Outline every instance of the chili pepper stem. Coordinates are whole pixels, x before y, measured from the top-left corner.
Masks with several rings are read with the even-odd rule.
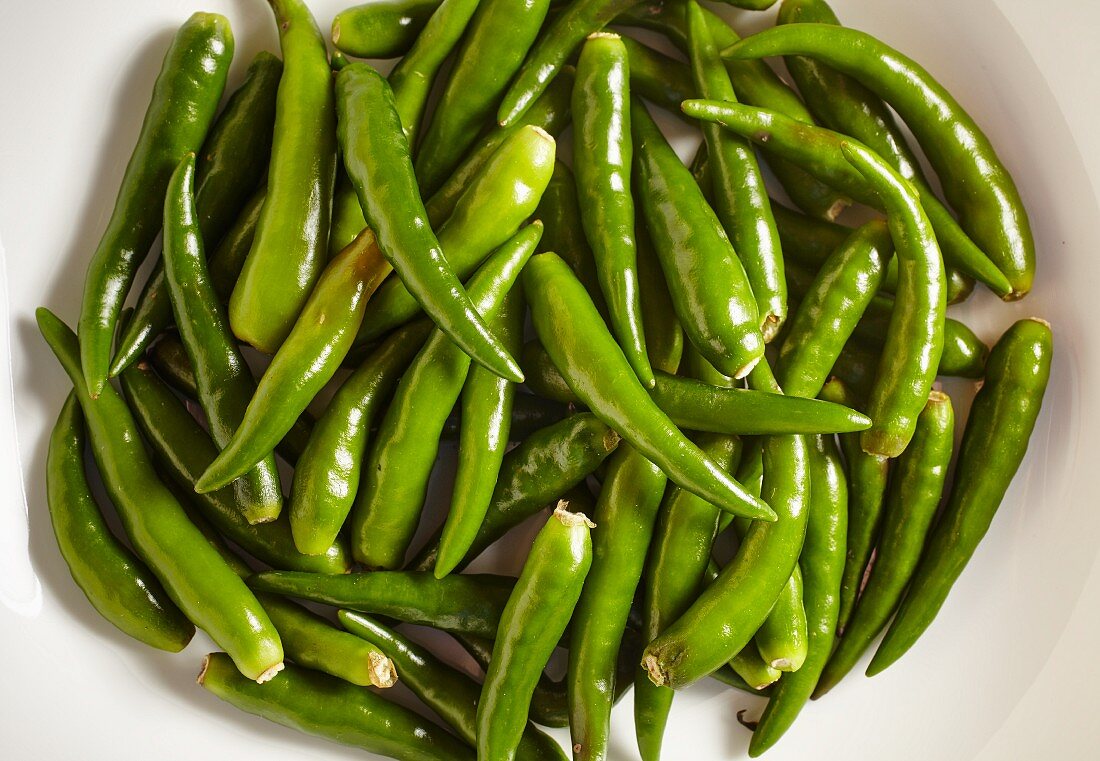
[[[271,680],[281,671],[285,668],[285,664],[283,662],[279,662],[266,670],[255,679],[257,684],[262,684]],[[205,664],[203,672],[205,673]]]
[[[373,686],[380,688],[388,688],[397,683],[398,679],[396,668],[392,660],[379,652],[371,652],[368,657],[370,669],[369,667],[370,680]]]
[[[573,527],[583,524],[587,525],[589,529],[596,528],[596,524],[589,519],[584,513],[569,511],[569,502],[565,500],[559,500],[555,508],[554,515],[562,524],[568,527]]]
[[[646,670],[651,682],[657,686],[665,686],[667,681],[667,677],[660,665],[659,660],[655,655],[649,654],[644,657],[642,665]]]

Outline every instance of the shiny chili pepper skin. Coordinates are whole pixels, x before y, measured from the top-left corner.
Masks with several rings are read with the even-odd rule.
[[[290,664],[280,678],[267,685],[260,686],[241,678],[223,652],[207,655],[197,681],[200,686],[239,709],[302,732],[405,761],[475,761],[474,752],[448,732],[412,711],[366,689],[329,675]]]
[[[329,238],[329,260],[333,259],[346,247],[352,243],[367,226],[357,194],[342,167],[338,166],[333,202]]]
[[[444,0],[428,21],[412,46],[387,77],[394,94],[395,104],[410,147],[415,150],[422,119],[435,78],[445,60],[460,40],[480,0]]]
[[[886,200],[881,198],[866,178],[851,166],[844,155],[842,145],[856,140],[839,133],[805,124],[776,112],[717,101],[685,101],[682,107],[687,115],[706,121],[714,121],[804,169],[822,181],[839,188],[855,199],[884,211]],[[906,187],[915,190],[937,236],[943,240],[943,251],[948,260],[963,271],[989,285],[991,289],[1000,294],[1007,293],[1012,287],[994,263],[968,239],[949,212],[936,201],[930,189],[907,182]]]
[[[257,591],[299,598],[367,613],[390,617],[403,622],[434,627],[446,631],[495,638],[501,613],[515,582],[513,578],[486,574],[452,574],[443,579],[435,579],[430,573],[390,571],[379,571],[333,575],[295,572],[272,571],[255,574],[247,582]]]
[[[746,645],[765,618],[794,569],[805,536],[810,485],[809,480],[807,444],[803,436],[771,436],[764,439],[764,476],[761,497],[777,511],[778,518],[775,522],[754,521],[732,561],[724,568],[716,581],[704,590],[688,610],[647,646],[642,660],[653,683],[677,689],[698,680],[726,663]],[[761,362],[749,377],[753,387],[779,391],[767,363]]]
[[[336,117],[332,78],[325,42],[307,5],[301,0],[269,0],[279,32],[285,67],[278,88],[273,142],[268,173],[268,190],[251,250],[230,299],[229,314],[234,334],[265,353],[274,353],[289,333],[325,265],[335,179],[336,155]]]
[[[539,254],[531,259],[524,272],[523,279],[537,335],[577,395],[642,454],[660,467],[674,482],[731,512],[765,520],[773,519],[774,514],[768,506],[750,495],[684,436],[645,392],[614,340],[600,322],[598,312],[565,262],[553,254]]]
[[[137,552],[161,582],[167,592],[184,614],[230,652],[239,669],[247,678],[267,681],[282,669],[283,651],[277,634],[255,597],[209,545],[190,521],[173,494],[161,482],[149,460],[136,425],[121,395],[108,383],[96,398],[88,392],[79,362],[79,347],[75,333],[49,311],[41,307],[36,313],[41,332],[73,382],[91,434],[92,448],[108,493]]]
[[[743,377],[763,355],[764,345],[756,304],[745,271],[721,225],[688,169],[684,167],[642,104],[636,101],[631,108],[635,148],[636,187],[649,232],[659,257],[678,316],[688,338],[711,363],[730,376]]]
[[[703,123],[702,127],[709,160],[710,189],[716,213],[743,265],[756,302],[764,342],[771,342],[787,317],[786,287],[780,243],[763,178],[754,153],[747,140],[725,132],[716,125]],[[702,9],[695,0],[689,0],[687,7],[689,51],[696,88],[701,97],[726,101],[737,101],[730,78],[723,66]]]
[[[164,249],[163,264],[168,294],[181,338],[194,370],[199,400],[205,413],[214,443],[225,448],[240,425],[256,387],[250,371],[240,354],[229,330],[228,321],[210,282],[201,232],[197,220],[194,192],[195,157],[189,153],[180,163],[170,180],[165,203],[163,233]],[[282,510],[283,496],[274,457],[269,450],[232,483],[240,509],[249,523],[263,523],[276,519]]]
[[[631,91],[674,115],[680,115],[679,105],[683,100],[696,97],[697,93],[690,68],[682,62],[664,54],[630,37],[623,36],[621,40],[626,49],[629,63]]]
[[[643,636],[645,640],[652,641],[686,611],[703,586],[713,542],[717,534],[721,511],[705,500],[676,486],[667,489],[659,511],[642,587]],[[635,726],[639,750],[644,761],[654,761],[659,758],[664,732],[674,695],[671,689],[651,683],[644,668],[638,668],[634,681]],[[701,448],[723,468],[732,470],[740,458],[741,442],[740,438],[715,434],[701,434],[697,440]]]
[[[867,412],[872,419],[872,426],[861,434],[861,445],[865,451],[890,457],[899,455],[908,443],[936,374],[944,343],[943,328],[946,299],[943,264],[937,242],[912,186],[893,169],[863,146],[847,142],[841,147],[845,155],[875,188],[887,209],[889,226],[899,264],[898,290],[876,379],[868,401]]]
[[[433,571],[438,578],[446,575],[462,561],[474,540],[488,510],[508,443],[516,385],[479,367],[471,367],[461,392],[458,460],[449,511],[441,532],[439,554]],[[493,324],[512,353],[517,355],[521,345],[526,309],[521,290],[514,290],[507,295]]]
[[[252,525],[245,520],[237,504],[233,489],[228,487],[204,494],[195,493],[193,487],[196,480],[218,451],[207,433],[166,385],[142,362],[126,369],[120,378],[130,408],[160,467],[188,494],[188,500],[218,531],[257,559],[278,569],[307,571],[322,573],[344,573],[350,569],[350,554],[342,541],[335,541],[320,554],[311,556],[300,554],[294,546],[288,519],[284,517],[270,523]]]
[[[426,705],[439,716],[469,745],[476,745],[476,713],[481,691],[480,685],[468,676],[442,662],[426,648],[364,615],[342,609],[338,614],[339,621],[347,630],[385,652],[394,662],[402,684],[406,686]],[[516,758],[525,761],[562,761],[566,758],[558,744],[550,737],[528,723],[517,748]]]
[[[435,329],[398,384],[394,398],[382,420],[375,442],[367,459],[363,480],[350,516],[352,551],[357,560],[370,568],[400,568],[417,529],[445,421],[460,396],[471,365],[470,357],[441,330]],[[498,249],[469,281],[469,292],[475,309],[493,324],[508,293],[532,254],[542,231],[538,225],[530,225]]]
[[[408,52],[425,26],[441,4],[442,0],[373,0],[367,3],[347,8],[334,16],[331,31],[332,43],[339,51],[358,58],[382,59],[403,56]]]
[[[219,14],[195,13],[177,30],[163,61],[135,148],[128,162],[110,220],[88,266],[79,321],[81,364],[91,396],[98,396],[106,382],[112,359],[112,347],[118,318],[138,268],[147,255],[163,222],[163,201],[170,177],[184,153],[198,151],[215,116],[234,51],[234,41],[228,20]]]
[[[872,220],[852,233],[825,261],[798,307],[779,352],[777,367],[777,380],[786,393],[796,396],[816,397],[841,352],[882,281],[893,246],[888,227],[884,221]]]
[[[549,0],[482,0],[455,55],[456,63],[443,90],[430,123],[424,132],[421,147],[416,163],[416,178],[426,197],[432,195],[459,163],[486,123],[490,121],[498,102],[540,31],[549,7]]]
[[[838,613],[841,574],[844,567],[847,509],[847,490],[839,453],[833,439],[818,436],[809,450],[811,493],[805,542],[799,559],[805,585],[804,598],[809,627],[809,651],[805,662],[798,671],[785,675],[776,686],[750,740],[749,755],[756,758],[777,742],[794,721],[813,691],[833,647]]]
[[[337,97],[341,117],[338,130],[346,168],[357,191],[367,221],[376,236],[378,245],[407,289],[430,317],[459,347],[481,365],[517,383],[523,380],[519,367],[480,317],[431,228],[412,169],[408,141],[403,133],[391,89],[379,73],[366,64],[353,64],[337,73]],[[543,133],[543,137],[552,145],[553,140]]]
[[[920,417],[914,438],[895,466],[885,504],[881,530],[870,575],[849,621],[831,656],[814,692],[815,699],[823,695],[843,678],[887,625],[903,596],[905,588],[917,566],[941,499],[953,449],[954,415],[950,397],[934,390]]]
[[[399,329],[362,363],[358,369],[342,384],[317,422],[295,469],[289,512],[295,547],[304,554],[320,554],[336,540],[354,502],[361,480],[361,474],[371,430],[402,374],[431,332],[432,324],[425,319]]]
[[[577,190],[578,185],[571,169],[560,160],[556,160],[549,183],[535,213],[546,225],[546,232],[539,246],[538,253],[553,252],[565,260],[583,285],[602,315],[606,314],[607,308],[600,285],[595,259],[584,232]]]
[[[583,514],[570,512],[560,504],[538,535],[502,614],[477,711],[477,748],[479,758],[506,761],[513,759],[527,722],[530,703],[538,678],[565,630],[573,613],[592,562],[591,522]]]
[[[1013,180],[984,133],[951,94],[920,65],[866,33],[828,24],[791,24],[770,29],[723,51],[723,56],[740,60],[776,55],[800,55],[811,57],[858,80],[893,107],[913,132],[942,181],[945,196],[959,214],[961,226],[1009,280],[1012,288],[1006,299],[1020,299],[1030,290],[1035,268],[1034,243],[1027,214]]]
[[[276,93],[283,63],[272,54],[262,50],[253,60],[240,87],[233,93],[211,129],[198,155],[195,178],[195,205],[198,226],[208,254],[215,250],[260,183],[266,171],[271,148]],[[166,289],[162,264],[158,262],[143,288],[130,321],[118,342],[110,373],[113,378],[140,356],[157,335],[171,322],[172,312]]]
[[[907,652],[934,619],[951,589],[984,536],[1026,452],[1048,382],[1054,342],[1049,325],[1034,317],[1015,322],[993,347],[986,368],[984,384],[974,400],[963,435],[950,496],[927,542],[905,598],[866,672],[872,676],[882,671]]]
[[[631,185],[632,140],[631,135],[629,69],[626,49],[618,35],[600,32],[590,35],[581,50],[573,93],[574,167],[582,225],[593,253],[601,291],[608,308],[609,327],[644,387],[653,386],[653,372],[647,356],[640,304],[635,235],[635,216]]]
[[[86,441],[84,420],[76,394],[69,393],[50,436],[46,465],[46,490],[51,522],[59,550],[75,582],[99,614],[124,633],[152,647],[171,652],[180,652],[192,639],[195,629],[171,600],[157,579],[141,560],[111,533],[90,490],[85,472],[84,455]]]
[[[509,530],[536,513],[580,483],[600,465],[620,444],[620,436],[591,413],[578,413],[533,433],[505,455],[489,509],[475,540],[459,568],[470,562]],[[428,542],[425,549],[410,563],[410,568],[417,571],[432,570],[439,545],[434,539]]]

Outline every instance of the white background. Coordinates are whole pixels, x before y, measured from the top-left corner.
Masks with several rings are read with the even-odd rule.
[[[1040,275],[1032,298],[1008,308],[979,297],[958,312],[990,341],[1012,320],[1034,312],[1055,322],[1057,355],[1051,389],[1028,459],[985,543],[926,639],[896,667],[872,681],[856,676],[809,709],[769,758],[1014,759],[1100,757],[1096,632],[1100,630],[1100,580],[1096,560],[1100,529],[1095,467],[1100,453],[1100,413],[1091,384],[1100,374],[1100,340],[1095,326],[1099,275],[1096,189],[1100,173],[1096,49],[1100,4],[1090,0],[837,0],[835,8],[846,23],[873,31],[925,63],[979,119],[1019,182],[1040,241]],[[168,38],[192,10],[217,10],[231,17],[237,40],[234,83],[259,48],[277,49],[273,25],[261,1],[115,0],[90,3],[2,1],[0,13],[0,251],[7,260],[0,272],[0,354],[12,361],[0,366],[0,651],[4,664],[0,705],[0,754],[7,758],[169,759],[253,757],[271,760],[362,756],[237,713],[200,690],[191,681],[209,644],[201,635],[182,655],[167,656],[129,641],[96,616],[68,577],[49,532],[42,481],[46,436],[67,385],[33,327],[33,306],[47,304],[70,322],[76,318],[85,264],[105,224]],[[706,685],[678,696],[666,740],[667,759],[742,758],[748,735],[732,720],[737,707],[760,711],[754,699]],[[614,758],[635,758],[629,697],[615,712]],[[346,2],[312,2],[322,28]]]

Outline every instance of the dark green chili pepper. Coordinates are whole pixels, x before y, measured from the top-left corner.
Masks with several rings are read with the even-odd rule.
[[[341,610],[338,615],[341,624],[349,631],[384,651],[394,662],[403,684],[409,687],[418,698],[453,728],[463,741],[471,746],[476,744],[476,711],[481,689],[473,679],[442,662],[427,649],[362,614]],[[517,749],[517,760],[534,761],[554,759],[564,761],[565,757],[557,743],[543,732],[528,723]]]
[[[399,329],[376,350],[340,387],[317,422],[295,470],[292,489],[289,515],[295,546],[306,555],[324,552],[337,537],[350,511],[361,481],[360,475],[371,429],[405,369],[431,332],[432,324],[425,319]]]
[[[326,263],[336,159],[336,115],[331,72],[325,44],[315,20],[303,0],[269,0],[279,32],[285,67],[278,87],[274,133],[268,176],[268,190],[250,253],[231,296],[229,314],[235,336],[269,354],[276,351],[290,331]]]
[[[470,368],[470,358],[442,330],[435,329],[413,361],[395,391],[394,398],[381,423],[376,440],[367,459],[363,482],[350,516],[353,556],[369,568],[400,568],[417,529],[445,420],[458,400]],[[469,281],[469,292],[475,309],[490,323],[494,322],[508,293],[533,252],[542,231],[538,224],[530,225],[498,249]]]
[[[985,382],[975,399],[961,441],[952,489],[945,508],[930,536],[903,602],[866,673],[872,676],[882,671],[907,652],[933,620],[989,526],[1025,454],[1048,381],[1053,348],[1050,325],[1033,317],[1015,322],[993,348],[986,366]]]
[[[350,556],[343,541],[334,542],[321,554],[313,556],[302,555],[295,548],[288,519],[282,518],[270,523],[252,525],[245,520],[237,504],[233,489],[228,487],[205,494],[198,494],[192,489],[196,479],[217,454],[217,449],[206,432],[165,384],[143,363],[139,362],[123,372],[121,381],[130,408],[159,464],[179,487],[188,494],[188,499],[217,530],[254,557],[278,569],[333,573],[349,571]]]
[[[259,188],[249,200],[234,223],[229,229],[209,257],[208,266],[211,282],[220,302],[227,305],[251,247],[266,195],[266,185]]]
[[[216,113],[234,50],[234,41],[228,20],[219,14],[195,13],[177,30],[162,63],[135,148],[129,160],[108,225],[88,265],[79,322],[81,366],[92,397],[98,396],[106,383],[118,318],[136,273],[158,234],[163,220],[163,201],[170,177],[183,154],[199,150]]]
[[[353,242],[367,226],[356,192],[342,167],[338,166],[334,194],[328,246],[329,259],[335,258],[342,250]]]
[[[477,745],[479,758],[512,761],[526,725],[531,698],[540,674],[565,630],[573,613],[592,562],[591,522],[583,514],[570,512],[560,505],[536,537],[521,574],[502,613],[477,712]]]
[[[643,636],[645,640],[652,641],[685,612],[703,587],[713,542],[717,534],[721,511],[705,500],[674,485],[667,489],[659,511],[642,587]],[[674,695],[673,690],[653,683],[647,678],[645,668],[636,670],[634,702],[636,735],[641,756],[647,761],[659,758],[664,731]],[[741,441],[736,437],[702,433],[698,438],[699,446],[723,468],[732,470],[740,458]]]
[[[332,575],[295,572],[272,571],[255,574],[247,582],[256,591],[284,595],[393,618],[403,622],[429,626],[447,631],[495,638],[501,614],[515,581],[508,576],[453,574],[438,580],[431,573],[386,571]]]
[[[601,291],[608,308],[609,326],[643,386],[652,388],[653,373],[647,356],[640,304],[635,236],[635,216],[630,177],[632,156],[629,73],[626,49],[618,35],[599,32],[588,37],[579,56],[573,96],[574,146],[574,168],[581,219],[586,237],[592,249]]]
[[[805,584],[804,597],[807,617],[809,621],[809,651],[805,662],[798,671],[784,675],[777,685],[753,733],[749,749],[750,756],[757,757],[773,745],[791,725],[811,695],[833,647],[839,606],[840,581],[844,566],[847,511],[847,492],[839,452],[832,438],[817,436],[809,450],[811,493],[806,536],[800,559]]]
[[[688,338],[711,363],[728,375],[742,378],[763,355],[764,347],[756,305],[744,269],[715,214],[710,208],[690,172],[680,161],[642,104],[635,102],[631,109],[635,148],[636,182],[648,229],[661,262],[677,314]]]
[[[240,354],[209,279],[202,237],[198,224],[193,189],[195,157],[187,153],[170,180],[164,209],[163,252],[164,273],[172,310],[195,375],[198,397],[206,416],[212,437],[218,446],[226,446],[240,425],[256,387],[250,371]],[[283,504],[283,496],[273,455],[269,453],[232,483],[239,507],[249,523],[264,523],[278,518]]]
[[[815,698],[822,696],[845,676],[886,626],[901,600],[906,586],[917,566],[941,498],[953,448],[954,416],[950,397],[934,390],[921,416],[912,442],[897,462],[886,500],[881,531],[870,576],[818,683],[814,693]]]
[[[450,508],[441,533],[439,553],[433,570],[438,579],[447,574],[462,561],[474,540],[487,512],[500,472],[501,465],[508,443],[516,385],[480,367],[471,367],[461,392],[458,460]],[[507,295],[494,323],[509,350],[515,354],[521,346],[523,328],[526,309],[521,290],[514,290]]]
[[[841,245],[851,233],[851,229],[839,224],[811,217],[791,209],[772,199],[770,203],[785,258],[816,269],[821,266],[837,247]]]
[[[579,405],[580,401],[563,377],[542,345],[536,338],[524,344],[521,355],[521,363],[525,376],[525,383],[530,390],[539,397],[573,405]]]
[[[631,91],[675,115],[680,115],[679,103],[697,95],[690,67],[678,60],[664,54],[630,37],[622,36],[622,42],[626,48],[629,62]]]
[[[373,0],[367,3],[347,8],[336,15],[332,22],[331,37],[334,46],[349,55],[361,58],[382,59],[403,56],[413,45],[421,31],[441,4],[442,0]]]
[[[138,554],[160,580],[168,594],[189,619],[230,652],[241,672],[251,679],[267,681],[282,669],[283,653],[277,633],[252,593],[217,555],[187,517],[176,498],[160,480],[148,458],[137,427],[121,395],[108,383],[96,398],[89,394],[81,368],[76,335],[46,308],[38,308],[36,315],[41,332],[74,384],[91,436],[92,448],[106,489]]]
[[[646,346],[652,366],[658,371],[673,373],[678,369],[684,350],[684,337],[656,254],[643,221],[638,219],[636,234],[638,257],[639,295],[645,328]]]
[[[656,684],[676,689],[699,679],[718,668],[742,650],[762,623],[794,569],[806,530],[809,483],[807,444],[802,436],[769,436],[764,439],[762,499],[776,509],[779,517],[775,522],[754,521],[732,561],[724,568],[716,581],[705,589],[689,609],[647,646],[643,660],[651,680]],[[766,362],[760,362],[749,377],[751,386],[775,391],[779,389]]]
[[[747,140],[728,134],[715,125],[703,123],[702,127],[707,148],[711,189],[716,214],[740,259],[756,302],[764,342],[773,339],[787,316],[786,288],[780,244],[764,182],[754,153]],[[701,7],[693,0],[687,2],[687,20],[690,58],[696,87],[701,97],[729,101],[737,101],[729,76],[723,67]]]
[[[546,225],[546,232],[538,249],[538,253],[554,252],[565,260],[588,292],[601,315],[606,314],[607,308],[600,285],[594,256],[584,233],[577,190],[578,184],[571,169],[560,160],[556,159],[550,181],[535,213]]]
[[[150,646],[170,652],[180,652],[192,639],[195,629],[174,604],[150,570],[108,528],[88,484],[84,464],[85,438],[84,420],[76,394],[70,391],[50,436],[46,467],[46,490],[51,522],[59,550],[75,582],[99,614],[124,633]]]
[[[407,708],[391,702],[369,690],[331,676],[290,664],[280,678],[267,685],[260,686],[241,678],[224,653],[212,653],[205,658],[197,683],[216,696],[242,710],[294,729],[340,743],[406,761],[474,761],[475,754],[451,734]]]
[[[645,392],[614,340],[601,323],[595,307],[565,262],[553,254],[541,254],[532,258],[524,272],[524,289],[530,303],[536,333],[576,394],[642,454],[660,467],[674,482],[732,512],[771,521],[774,514],[768,506],[750,495],[684,436]]]
[[[197,222],[206,251],[214,251],[233,224],[235,216],[242,212],[266,171],[271,148],[276,92],[282,69],[281,60],[266,51],[260,51],[253,60],[240,87],[233,93],[211,130],[198,154],[195,178],[195,203]],[[158,262],[141,292],[132,317],[118,343],[110,373],[113,377],[138,358],[156,336],[171,322],[172,312],[166,289],[162,264]]]
[[[853,232],[825,261],[798,307],[779,352],[777,376],[780,385],[786,392],[795,396],[815,397],[827,379],[829,373],[883,279],[886,263],[893,247],[886,222],[873,220]]]
[[[822,181],[839,188],[857,200],[883,210],[887,201],[879,196],[868,180],[845,159],[842,143],[855,141],[845,135],[805,124],[775,112],[716,101],[685,101],[682,107],[689,116],[703,120],[716,122],[801,167]],[[979,279],[1000,295],[1012,289],[1007,280],[988,257],[969,240],[948,211],[937,202],[928,187],[906,183],[906,187],[916,191],[938,239],[943,239],[943,255],[962,271]]]
[[[579,413],[537,431],[505,455],[500,470],[500,476],[484,521],[462,565],[471,561],[509,530],[536,513],[580,483],[600,465],[620,444],[620,436],[591,413]],[[410,568],[420,571],[433,569],[438,549],[437,538],[428,542],[425,549],[410,564]]]
[[[338,130],[346,168],[360,198],[366,220],[376,236],[378,245],[410,293],[447,335],[479,364],[517,383],[524,379],[518,365],[486,326],[445,255],[429,223],[412,168],[408,141],[402,131],[391,88],[379,73],[366,64],[353,64],[337,73],[337,95],[341,117]]]
[[[416,163],[416,177],[425,196],[433,194],[458,164],[493,114],[496,105],[538,34],[549,8],[549,0],[482,0],[477,9],[455,57],[456,63],[443,90],[430,123],[424,134]]]
[[[509,441],[515,443],[522,442],[539,430],[562,420],[574,412],[567,406],[520,391],[514,397],[509,434]],[[442,438],[448,441],[457,441],[459,437],[460,419],[453,413],[448,419],[443,429]]]
[[[411,148],[415,149],[423,114],[437,73],[462,36],[480,0],[444,0],[428,21],[412,46],[388,76],[388,81],[393,91],[397,112]],[[334,32],[339,30],[334,21]]]
[[[950,93],[915,62],[866,33],[828,24],[791,24],[766,31],[723,51],[723,56],[740,60],[775,55],[801,55],[811,57],[858,80],[894,108],[913,132],[942,181],[945,195],[959,213],[962,227],[1008,279],[1012,287],[1007,299],[1019,299],[1030,290],[1035,264],[1034,244],[1027,215],[1013,180],[983,132]]]

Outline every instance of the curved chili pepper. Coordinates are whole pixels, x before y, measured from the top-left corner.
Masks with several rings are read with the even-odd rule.
[[[402,56],[408,52],[427,23],[441,4],[442,0],[373,0],[367,3],[350,7],[336,14],[332,22],[331,37],[334,46],[340,51],[359,58],[382,59]]]

